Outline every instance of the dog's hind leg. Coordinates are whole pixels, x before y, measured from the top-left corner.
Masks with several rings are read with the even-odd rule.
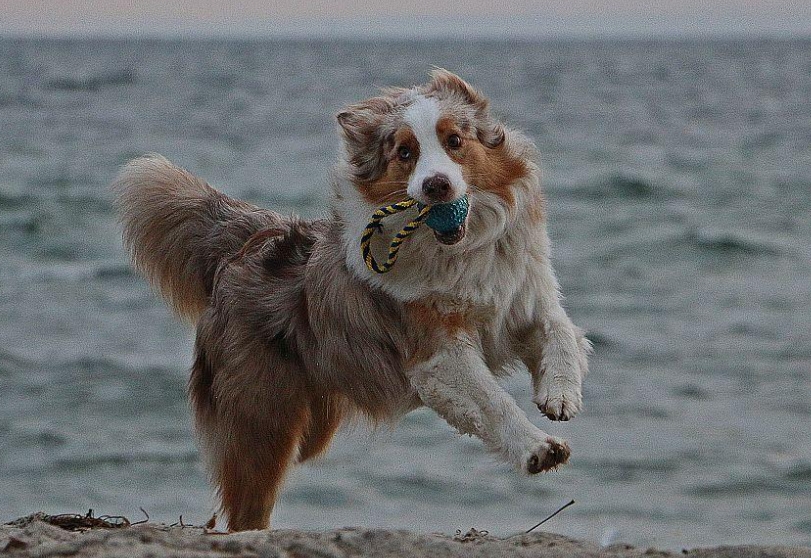
[[[307,420],[307,407],[297,408],[281,403],[268,410],[268,417],[249,415],[233,417],[231,426],[222,425],[222,447],[218,455],[219,463],[215,464],[216,475],[223,512],[227,516],[229,529],[235,531],[267,528],[275,501],[287,471],[291,464]]]
[[[222,343],[208,343],[217,332],[216,320],[207,321],[206,316],[198,329],[197,355],[192,372],[190,387],[198,430],[208,458],[211,476],[218,488],[223,513],[228,519],[229,528],[234,531],[266,528],[280,487],[291,464],[309,422],[310,410],[301,374],[294,361],[265,347],[233,352],[226,359],[221,353]]]

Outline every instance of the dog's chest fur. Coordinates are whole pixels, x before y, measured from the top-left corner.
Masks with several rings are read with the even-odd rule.
[[[456,247],[439,247],[427,230],[404,247],[395,269],[384,278],[367,275],[363,280],[352,266],[353,254],[347,254],[344,238],[344,226],[335,223],[330,232],[316,242],[303,288],[308,290],[310,327],[321,330],[314,340],[324,361],[344,363],[349,368],[366,368],[361,376],[366,380],[402,377],[404,367],[428,358],[461,331],[478,344],[489,366],[497,373],[520,357],[520,338],[525,327],[531,322],[536,305],[536,283],[533,279],[533,269],[539,258],[545,257],[548,243],[543,225],[519,218],[517,226],[505,231],[506,224],[472,221],[470,237],[480,242]],[[488,238],[487,231],[501,231],[497,238]],[[369,387],[355,386],[356,393]]]
[[[491,369],[497,371],[516,359],[516,340],[535,316],[539,296],[543,296],[542,267],[548,262],[549,244],[542,208],[544,204],[539,184],[537,169],[514,186],[515,205],[507,210],[497,197],[476,191],[471,197],[471,211],[467,236],[459,244],[448,246],[438,244],[428,230],[420,230],[404,244],[397,263],[389,273],[380,276],[366,269],[357,246],[359,236],[356,223],[364,221],[354,210],[354,204],[345,203],[341,209],[343,218],[342,237],[348,272],[362,279],[367,288],[384,292],[393,299],[406,305],[431,308],[437,319],[421,325],[425,328],[441,330],[435,333],[441,338],[449,323],[457,323],[463,316],[468,332],[475,331],[483,353]],[[377,239],[379,243],[378,249],[384,249],[388,238],[408,220],[408,216],[394,217]]]

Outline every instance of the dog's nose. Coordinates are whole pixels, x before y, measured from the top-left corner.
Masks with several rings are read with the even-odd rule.
[[[424,195],[432,202],[437,203],[450,201],[452,193],[451,184],[449,178],[443,174],[436,174],[423,180],[422,188]]]

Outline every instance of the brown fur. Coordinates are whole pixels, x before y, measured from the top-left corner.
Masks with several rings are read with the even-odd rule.
[[[380,165],[383,169],[375,179],[359,185],[362,194],[366,200],[375,205],[381,206],[398,202],[407,198],[406,189],[408,179],[414,167],[419,154],[419,145],[412,131],[404,127],[399,129],[389,138],[385,141],[381,155],[382,160]],[[399,158],[398,151],[401,146],[409,148],[412,154],[410,159],[404,161]]]
[[[459,135],[462,139],[462,145],[456,149],[447,149],[452,159],[462,166],[464,179],[470,184],[475,184],[477,188],[496,194],[504,200],[508,206],[513,206],[515,202],[513,190],[516,182],[527,175],[529,171],[526,163],[521,157],[511,154],[503,142],[494,147],[489,147],[478,141],[478,137],[465,130],[454,118],[444,117],[437,122],[437,134],[442,144],[447,144],[448,138],[454,134]]]
[[[396,106],[395,99],[390,96],[372,98],[366,101],[350,106],[336,116],[338,122],[341,128],[356,179],[362,182],[370,182],[376,180],[383,171],[384,158],[382,152],[384,141],[394,130],[387,125],[388,117]]]
[[[520,155],[512,155],[504,148],[505,128],[491,116],[487,99],[462,79],[446,70],[437,69],[432,72],[432,79],[428,84],[414,89],[392,88],[383,89],[385,94],[348,107],[336,116],[350,157],[351,169],[363,195],[371,203],[379,205],[401,201],[405,198],[405,182],[419,154],[419,149],[410,130],[402,125],[400,112],[411,97],[417,94],[432,96],[447,100],[454,118],[446,118],[439,122],[438,133],[445,140],[453,127],[466,140],[463,148],[455,153],[456,158],[471,158],[476,162],[470,169],[479,176],[489,176],[488,172],[496,172],[484,186],[509,200],[508,186],[527,172]],[[404,163],[397,158],[397,149],[401,145],[412,147],[413,155],[411,162]]]
[[[206,307],[216,271],[224,257],[239,250],[247,238],[260,229],[283,223],[287,220],[277,214],[225,196],[195,176],[175,166],[159,155],[150,155],[123,167],[112,188],[117,193],[115,205],[122,221],[124,242],[138,270],[161,292],[178,315],[193,323]]]
[[[441,302],[434,300],[424,300],[417,302],[412,302],[405,305],[408,327],[415,339],[415,350],[410,354],[408,366],[413,366],[421,362],[425,362],[442,346],[446,344],[457,335],[463,332],[475,335],[476,327],[474,320],[466,310],[447,310],[441,309]]]
[[[505,141],[505,131],[502,125],[493,119],[489,112],[489,102],[483,95],[466,82],[456,75],[444,69],[437,69],[432,72],[432,81],[421,89],[422,93],[441,95],[453,95],[457,97],[467,106],[471,107],[474,111],[474,116],[477,125],[475,129],[477,138],[483,145],[489,148],[496,148]]]
[[[386,297],[371,297],[333,258],[340,250],[328,246],[336,240],[325,234],[324,223],[291,222],[284,235],[259,233],[250,239],[218,276],[210,307],[202,316],[198,325],[196,356],[190,386],[198,427],[213,462],[214,480],[220,488],[223,509],[233,530],[265,527],[279,486],[292,460],[306,461],[324,452],[341,421],[353,413],[347,403],[376,420],[388,419],[398,409],[405,412],[413,399],[402,371],[405,339],[388,323],[393,302]],[[308,285],[307,265],[328,266],[323,276],[333,279],[329,285]],[[348,371],[339,384],[327,374],[318,374],[326,366]],[[377,353],[358,348],[354,340],[365,338],[376,344]],[[376,376],[379,381],[369,383],[368,378]],[[321,323],[328,329],[312,327]]]

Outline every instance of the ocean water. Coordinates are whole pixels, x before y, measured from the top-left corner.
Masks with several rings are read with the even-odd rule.
[[[485,452],[480,441],[460,437],[429,410],[414,411],[395,428],[369,432],[360,426],[342,433],[325,459],[293,472],[275,512],[275,527],[317,529],[362,525],[449,533],[474,527],[502,536],[525,530],[572,498],[577,502],[543,528],[602,543],[620,541],[673,548],[730,543],[811,543],[811,41],[557,42],[49,41],[0,39],[0,521],[37,511],[121,514],[138,521],[141,507],[155,520],[203,523],[215,507],[195,445],[185,394],[193,331],[178,322],[127,264],[106,187],[122,163],[144,152],[161,152],[233,195],[273,209],[314,217],[325,213],[329,167],[337,155],[333,116],[343,105],[373,95],[377,86],[419,84],[433,65],[458,71],[489,95],[496,113],[534,138],[543,154],[554,259],[571,317],[589,331],[596,348],[585,390],[585,411],[571,423],[551,424],[532,407],[528,376],[517,375],[505,384],[537,424],[571,442],[572,462],[558,472],[525,479]]]

